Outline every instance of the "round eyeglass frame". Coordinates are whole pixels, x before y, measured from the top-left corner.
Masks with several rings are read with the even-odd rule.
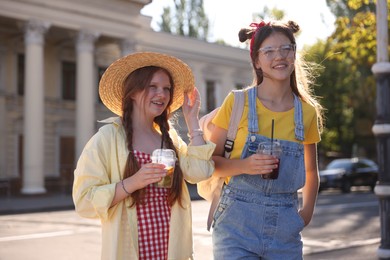
[[[272,60],[276,58],[278,52],[282,58],[287,58],[291,53],[295,53],[296,49],[296,44],[292,43],[291,44],[287,44],[281,45],[278,47],[277,48],[268,46],[259,49],[258,52],[259,53],[263,54],[268,60]]]

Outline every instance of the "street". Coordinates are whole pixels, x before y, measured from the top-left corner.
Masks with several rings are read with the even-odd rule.
[[[344,194],[339,191],[325,191],[320,193],[313,219],[309,226],[302,232],[303,236],[305,260],[332,259],[376,259],[376,250],[379,246],[380,238],[379,204],[376,195],[367,189],[356,190],[348,194]],[[358,254],[358,246],[370,246],[375,244],[375,251],[360,255]],[[354,248],[354,255],[350,256],[350,252],[345,252],[345,255],[339,255],[336,253],[342,253],[342,249]],[[332,253],[332,257],[322,257],[330,249],[337,252]]]
[[[7,215],[0,216],[0,260],[19,260],[23,259],[36,260],[45,260],[54,259],[58,260],[81,259],[85,260],[100,259],[100,226],[99,221],[80,218],[73,210]],[[342,254],[345,249],[353,248],[358,253],[360,248],[370,247],[370,252],[365,252],[364,257],[369,254],[370,258],[360,258],[356,254],[349,259],[375,259],[376,252],[371,249],[379,247],[380,230],[378,202],[375,194],[366,190],[354,191],[349,194],[343,194],[338,191],[325,191],[320,193],[315,213],[312,222],[303,232],[304,249],[305,259],[328,259],[330,253],[333,255]],[[196,199],[193,203],[193,226],[195,259],[207,260],[212,259],[211,238],[211,233],[206,230],[206,221],[208,209],[208,202]],[[338,255],[337,259],[348,259],[346,255]],[[349,251],[344,254],[351,254]]]

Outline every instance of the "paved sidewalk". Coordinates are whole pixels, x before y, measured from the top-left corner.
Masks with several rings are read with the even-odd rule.
[[[321,243],[321,234],[318,234],[318,239],[303,238],[304,242],[304,250],[305,260],[340,259],[346,260],[350,259],[359,260],[371,260],[378,259],[376,253],[380,242],[379,238],[355,241],[353,243],[349,243],[342,241],[337,241],[334,243]],[[74,209],[74,207],[71,195],[55,194],[45,194],[47,195],[26,196],[0,197],[0,215],[15,214],[20,214],[34,212],[38,212]],[[196,192],[196,186],[189,185],[191,196],[195,204],[193,210],[194,237],[199,240],[195,246],[195,252],[200,252],[206,249],[210,252],[211,237],[211,233],[206,230],[205,225],[205,220],[207,217],[208,208],[209,204],[205,201],[201,200]],[[205,248],[202,248],[204,243]]]
[[[47,193],[49,194],[33,195],[26,195],[10,196],[0,195],[0,215],[9,214],[15,214],[36,212],[74,209],[74,205],[72,199],[71,194],[65,194]],[[193,200],[198,200],[202,198],[197,194],[196,185],[190,185],[188,186],[190,193],[190,195]]]

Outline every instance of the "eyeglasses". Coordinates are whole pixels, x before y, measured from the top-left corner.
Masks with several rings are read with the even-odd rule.
[[[290,54],[295,52],[296,48],[296,44],[288,44],[284,45],[281,45],[281,46],[277,48],[268,46],[266,47],[260,48],[259,51],[260,52],[269,60],[271,60],[275,58],[277,54],[277,51],[279,51],[281,57],[284,58],[288,57]]]

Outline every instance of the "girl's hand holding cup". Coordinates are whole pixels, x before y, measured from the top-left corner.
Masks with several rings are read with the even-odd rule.
[[[177,159],[176,155],[174,150],[170,149],[157,149],[153,151],[151,158],[153,163],[157,163],[165,165],[165,170],[166,168],[167,172],[166,176],[161,178],[162,179],[154,184],[158,187],[161,187],[168,188],[172,187],[173,175]]]
[[[261,175],[263,179],[277,179],[279,174],[280,158],[282,154],[282,149],[280,143],[276,141],[271,141],[273,142],[263,142],[258,145],[258,148],[257,153],[260,154],[270,155],[274,156],[279,159],[278,160],[277,167],[273,169],[271,173]]]

